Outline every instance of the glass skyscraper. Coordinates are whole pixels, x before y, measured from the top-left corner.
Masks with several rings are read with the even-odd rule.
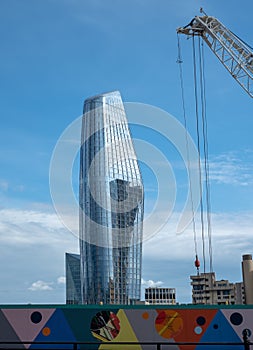
[[[141,285],[142,244],[143,224],[143,188],[140,170],[132,142],[123,103],[119,92],[115,91],[90,98],[85,101],[83,114],[80,159],[80,171],[79,202],[80,206],[79,225],[81,293],[83,304],[131,304],[140,299]]]
[[[66,282],[66,303],[69,304],[81,304],[81,290],[80,269],[80,255],[76,254],[67,253],[65,254]]]

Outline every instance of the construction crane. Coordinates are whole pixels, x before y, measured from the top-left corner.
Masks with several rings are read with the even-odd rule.
[[[206,117],[205,84],[204,63],[203,49],[200,45],[200,40],[198,40],[198,49],[199,61],[196,60],[195,37],[202,38],[232,76],[251,97],[253,97],[253,48],[247,44],[223,25],[220,21],[213,17],[207,15],[201,7],[200,11],[203,15],[194,17],[188,25],[177,29],[177,34],[183,34],[193,38],[193,51],[194,83],[195,107],[196,120],[197,142],[199,157],[200,189],[200,193],[202,190],[202,183],[201,176],[202,172],[201,161],[201,155],[203,155],[204,162],[203,173],[205,176],[206,209],[207,225],[204,222],[204,204],[201,197],[200,209],[202,244],[202,250],[204,266],[204,275],[205,273],[205,243],[206,239],[205,234],[205,226],[207,226],[210,265],[210,272],[213,272],[212,265],[212,253],[211,222],[210,215],[211,211],[208,154],[207,128]],[[180,74],[182,97],[183,113],[186,128],[186,114],[184,96],[184,89],[182,69],[182,65],[183,61],[181,55],[180,41],[178,35],[178,58],[177,62],[180,63]],[[195,261],[195,266],[197,270],[197,274],[199,277],[199,272],[200,262],[198,256],[196,229],[195,221],[193,219],[193,227],[195,251],[196,260]],[[202,130],[202,140],[200,139]],[[203,151],[201,148],[203,143]]]
[[[213,17],[207,16],[201,7],[200,11],[205,16],[197,16],[186,26],[178,28],[176,33],[185,34],[189,36],[201,36],[206,43],[233,77],[253,99],[253,49],[247,44],[223,25],[220,21]]]

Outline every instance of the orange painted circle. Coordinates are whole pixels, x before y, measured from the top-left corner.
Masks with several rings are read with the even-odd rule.
[[[51,332],[50,328],[48,327],[44,327],[42,331],[42,334],[45,336],[49,336]]]
[[[155,322],[155,325],[157,333],[164,338],[169,339],[174,337],[177,335],[182,331],[183,327],[183,322],[182,318],[178,312],[174,310],[161,310],[159,312]]]
[[[147,320],[149,317],[149,316],[148,312],[144,312],[142,315],[143,319]]]

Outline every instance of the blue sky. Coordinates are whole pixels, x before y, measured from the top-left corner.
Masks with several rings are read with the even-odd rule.
[[[251,1],[242,0],[238,8],[238,1],[232,0],[229,4],[217,0],[205,1],[131,0],[127,1],[77,0],[2,0],[0,6],[1,50],[0,63],[1,87],[0,172],[0,281],[0,303],[65,303],[64,268],[64,251],[78,252],[78,240],[62,226],[55,213],[49,191],[49,166],[53,150],[61,134],[70,123],[81,115],[84,99],[95,94],[113,90],[120,90],[124,101],[145,103],[161,108],[183,123],[179,70],[177,60],[177,41],[176,28],[188,24],[202,6],[209,15],[213,15],[245,41],[252,45],[252,29],[251,16],[253,8]],[[241,280],[240,262],[242,254],[253,253],[252,233],[253,195],[253,142],[252,138],[253,122],[253,109],[252,100],[233,79],[209,49],[205,46],[205,65],[212,215],[214,269],[218,278],[229,279],[233,282]],[[184,205],[187,189],[186,172],[174,147],[136,126],[132,131],[134,137],[143,139],[159,148],[169,160],[177,181],[177,196],[175,208],[171,219],[161,232],[144,244],[143,277],[146,286],[156,281],[165,286],[177,288],[177,299],[181,302],[191,302],[189,275],[194,273],[194,245],[190,226],[182,236],[175,233],[175,222]],[[193,91],[191,42],[182,36],[181,41],[187,114],[190,135],[196,140]],[[147,210],[151,210],[156,192],[155,176],[143,166]],[[201,240],[199,234],[198,241],[201,251]]]

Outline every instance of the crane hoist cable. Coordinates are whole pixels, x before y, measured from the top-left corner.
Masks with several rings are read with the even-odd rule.
[[[205,195],[205,199],[206,221],[208,241],[209,263],[209,271],[213,272],[212,251],[212,243],[211,220],[211,212],[210,189],[209,171],[208,148],[207,121],[206,114],[206,105],[205,86],[204,63],[204,59],[203,46],[200,45],[201,37],[197,35],[198,43],[198,53],[199,61],[197,66],[196,55],[195,38],[194,34],[192,38],[193,44],[194,82],[195,90],[196,117],[197,131],[197,135],[199,142],[200,140],[200,123],[202,123],[202,132],[203,154],[203,167]],[[203,255],[205,260],[205,243],[204,210],[203,199],[200,204],[201,206],[201,217],[202,237],[202,241]],[[201,104],[201,121],[199,117],[198,105]],[[198,141],[199,148],[198,149],[201,158],[201,145]],[[197,80],[197,67],[199,70],[198,74],[199,78],[199,87]],[[198,98],[198,90],[200,90],[200,104]],[[201,175],[202,163],[200,160],[200,169]],[[202,176],[200,177],[201,184],[202,188]]]
[[[211,213],[210,187],[209,172],[208,143],[206,109],[205,75],[204,72],[204,59],[203,44],[200,46],[200,38],[198,35],[198,51],[196,48],[195,41],[195,37],[193,34],[192,39],[193,69],[194,85],[194,96],[195,112],[197,141],[197,147],[199,156],[198,160],[199,178],[199,190],[202,195],[204,187],[205,196],[201,195],[200,206],[200,212],[201,234],[202,244],[203,266],[204,273],[206,273],[206,239],[208,243],[209,263],[210,272],[213,272],[212,251]],[[185,102],[183,76],[181,46],[179,36],[178,34],[178,56],[177,63],[179,63],[181,89],[184,123],[186,131],[186,143],[189,172],[191,168],[191,164],[189,164],[189,155],[187,133],[187,123]],[[193,227],[195,254],[196,256],[195,265],[197,269],[197,273],[199,274],[199,268],[200,264],[198,258],[197,238],[196,227],[195,214],[193,211],[193,207],[191,177],[190,180],[190,192],[192,207]],[[207,229],[207,238],[205,232]],[[197,59],[197,53],[198,55],[198,62]]]
[[[205,186],[204,185],[205,193],[205,204],[207,225],[210,271],[212,273],[212,257],[211,234],[210,204],[210,185],[209,180],[208,145],[207,131],[206,108],[205,86],[205,82],[203,58],[203,51],[201,51],[200,38],[198,35],[198,56],[199,60],[197,65],[196,53],[195,38],[193,34],[192,39],[193,61],[194,91],[195,99],[195,113],[196,121],[197,141],[199,156],[199,182],[200,190],[201,192],[203,187],[202,170],[202,163],[204,163],[203,171]],[[205,260],[206,250],[205,244],[206,236],[205,232],[206,230],[204,216],[204,203],[203,196],[201,196],[200,207],[201,230],[202,244],[202,249],[204,264],[204,275],[206,272]],[[204,285],[203,295],[200,295],[206,297],[205,284]],[[200,105],[201,117],[200,119],[199,105]],[[203,162],[201,158],[203,152]],[[204,299],[204,304],[208,301]],[[200,147],[203,143],[203,149]],[[199,77],[199,86],[198,83],[198,79]],[[202,144],[201,141],[201,136],[202,138]],[[200,134],[202,130],[202,135]]]
[[[200,80],[201,102],[201,106],[202,128],[203,148],[204,158],[203,156],[205,183],[206,210],[207,229],[208,237],[209,261],[209,271],[213,273],[212,252],[212,239],[211,216],[211,204],[210,193],[209,160],[208,141],[206,109],[206,99],[205,84],[204,50],[203,41],[198,35],[198,39],[199,73]]]
[[[177,34],[178,51],[178,55],[177,62],[179,65],[180,82],[181,90],[181,95],[183,112],[183,116],[185,132],[186,151],[187,155],[187,164],[189,176],[189,188],[191,207],[192,214],[193,236],[194,240],[195,260],[195,265],[197,269],[197,274],[199,274],[199,270],[200,264],[198,257],[197,236],[196,232],[195,211],[194,213],[193,196],[192,186],[191,175],[191,168],[189,152],[188,130],[186,113],[185,102],[184,90],[183,73],[182,64],[183,62],[181,54],[180,39],[179,34]]]
[[[198,98],[198,92],[197,71],[196,55],[195,42],[195,37],[193,36],[192,40],[193,62],[193,66],[194,86],[195,108],[196,127],[197,139],[198,158],[199,180],[199,189],[200,193],[202,193],[202,177],[201,156],[201,150],[200,133],[199,106],[198,108],[199,103]],[[206,271],[205,247],[205,233],[204,216],[204,212],[203,197],[201,194],[200,202],[200,214],[201,226],[202,248],[203,262],[203,266],[204,274]]]

